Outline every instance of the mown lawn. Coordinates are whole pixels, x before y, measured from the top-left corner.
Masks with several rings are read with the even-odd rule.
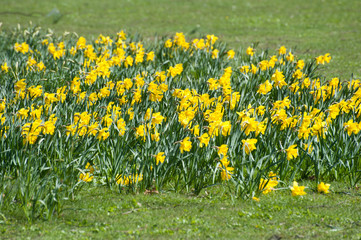
[[[23,239],[27,237],[31,239],[127,239],[131,238],[150,239],[245,239],[359,239],[361,235],[361,201],[360,192],[356,190],[352,191],[343,188],[342,184],[332,183],[333,192],[328,195],[323,195],[307,190],[308,194],[302,197],[292,197],[289,190],[278,191],[261,197],[260,201],[233,199],[224,194],[225,189],[221,187],[211,188],[204,191],[198,196],[178,194],[167,192],[151,195],[138,194],[134,195],[119,194],[101,187],[91,187],[84,189],[77,199],[67,203],[62,214],[50,221],[36,221],[31,224],[14,212],[8,211],[7,218],[2,219],[0,227],[1,239]]]
[[[361,72],[359,65],[361,57],[361,2],[356,0],[319,0],[287,1],[279,0],[269,1],[265,0],[247,1],[232,0],[172,1],[161,0],[153,1],[134,0],[130,1],[122,0],[93,1],[85,0],[73,1],[69,0],[57,1],[32,0],[23,1],[1,0],[0,20],[5,28],[13,28],[18,22],[22,25],[28,25],[30,21],[45,28],[52,28],[55,32],[74,31],[87,37],[95,37],[100,34],[113,34],[122,29],[150,38],[155,36],[172,35],[176,32],[183,32],[189,37],[193,38],[200,35],[215,34],[235,48],[246,48],[250,45],[256,44],[260,50],[268,48],[272,51],[282,45],[294,49],[294,52],[302,58],[312,58],[328,52],[332,55],[333,59],[332,63],[323,69],[322,73],[329,79],[336,76],[348,81],[353,73],[355,78],[360,78]]]

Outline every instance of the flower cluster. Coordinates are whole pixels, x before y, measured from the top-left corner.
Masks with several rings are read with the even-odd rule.
[[[35,40],[24,39],[9,46],[11,56],[0,56],[0,78],[5,90],[0,92],[0,137],[5,143],[16,142],[29,155],[37,149],[37,154],[56,154],[56,159],[72,158],[72,154],[83,146],[91,146],[73,161],[84,161],[77,166],[78,178],[84,182],[89,182],[98,177],[106,181],[124,186],[134,186],[140,184],[146,189],[156,184],[159,189],[170,182],[184,184],[187,189],[195,189],[196,193],[205,186],[217,183],[235,184],[238,192],[251,191],[266,194],[274,190],[277,186],[302,172],[302,176],[315,174],[318,182],[321,176],[331,178],[338,171],[353,171],[357,168],[351,160],[360,156],[361,150],[357,145],[361,138],[361,80],[353,79],[347,82],[334,77],[329,80],[320,78],[317,69],[331,60],[329,53],[308,61],[300,59],[291,51],[282,46],[272,55],[249,46],[240,52],[228,48],[223,44],[219,44],[218,37],[211,35],[188,41],[182,32],[151,47],[126,35],[122,30],[113,37],[100,35],[93,43],[81,37],[69,41],[43,34]],[[65,142],[71,142],[67,154],[58,154],[56,148]],[[305,195],[304,188],[294,183],[291,189],[293,195]],[[271,172],[268,177],[260,178],[264,172],[275,171],[283,171],[277,177]],[[327,194],[329,185],[321,183],[317,189]]]

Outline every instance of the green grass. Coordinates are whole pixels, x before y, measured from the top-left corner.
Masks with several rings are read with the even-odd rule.
[[[78,199],[67,203],[62,214],[49,222],[40,220],[30,224],[14,212],[9,211],[6,220],[2,219],[0,226],[0,239],[24,239],[25,236],[34,239],[127,239],[131,238],[148,239],[207,239],[211,238],[220,239],[297,239],[359,239],[361,235],[359,230],[361,225],[361,201],[360,194],[357,190],[352,191],[343,189],[343,184],[332,184],[334,192],[327,195],[316,194],[307,188],[308,195],[301,197],[292,197],[289,190],[282,190],[262,196],[260,202],[249,200],[232,199],[226,195],[221,187],[204,191],[197,197],[189,195],[175,194],[170,192],[151,195],[138,194],[134,195],[119,194],[102,187],[90,187],[83,190]]]
[[[356,0],[314,0],[292,1],[277,0],[271,1],[264,0],[248,1],[231,0],[175,1],[158,0],[154,1],[135,0],[129,1],[121,0],[93,1],[85,0],[41,1],[35,0],[23,1],[1,0],[0,20],[5,28],[13,28],[18,22],[22,25],[28,25],[30,21],[45,28],[53,28],[56,32],[73,31],[88,37],[94,37],[100,33],[113,35],[122,28],[134,33],[137,32],[146,37],[151,38],[157,35],[161,36],[183,31],[189,38],[206,34],[215,34],[234,48],[245,48],[254,43],[258,43],[258,49],[275,49],[282,45],[294,49],[295,53],[301,57],[309,58],[330,52],[333,58],[332,63],[323,69],[322,73],[329,79],[337,76],[344,80],[348,80],[353,72],[355,78],[360,78],[361,72],[359,65],[361,57],[361,2]]]

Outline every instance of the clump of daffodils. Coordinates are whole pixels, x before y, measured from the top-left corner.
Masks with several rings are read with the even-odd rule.
[[[254,192],[270,193],[298,169],[312,160],[332,156],[337,153],[337,159],[331,157],[319,162],[321,171],[331,164],[337,172],[341,165],[334,161],[348,161],[354,156],[360,156],[361,150],[355,146],[361,137],[361,81],[355,78],[345,83],[336,77],[331,79],[320,79],[316,73],[318,67],[331,62],[331,55],[327,53],[309,61],[298,58],[296,53],[282,45],[271,55],[249,46],[239,51],[228,48],[213,34],[188,41],[184,33],[177,33],[172,37],[153,46],[131,38],[123,31],[119,31],[114,37],[101,35],[93,42],[81,37],[67,41],[41,34],[35,39],[23,39],[8,46],[10,55],[0,56],[0,79],[5,89],[0,94],[0,138],[20,146],[24,159],[34,153],[54,152],[63,142],[92,147],[80,154],[72,163],[84,158],[85,162],[76,167],[78,181],[89,182],[98,177],[119,185],[132,187],[141,184],[147,189],[156,183],[165,186],[180,181],[189,189],[217,184],[235,184],[239,190],[250,191],[248,196],[254,196]],[[290,188],[293,196],[306,195],[305,188],[294,181]],[[279,176],[272,172],[264,178],[254,177],[259,173],[268,172],[272,169],[283,169]],[[317,187],[318,192],[328,193],[330,185],[322,182]],[[69,156],[77,149],[69,146]],[[339,142],[343,146],[335,147],[334,142]],[[62,159],[64,154],[59,153],[56,157]]]

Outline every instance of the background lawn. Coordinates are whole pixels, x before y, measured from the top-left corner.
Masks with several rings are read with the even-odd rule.
[[[309,58],[330,52],[333,58],[332,62],[323,69],[322,73],[329,79],[336,76],[348,81],[353,72],[355,78],[360,78],[361,74],[360,62],[361,56],[361,1],[353,0],[304,0],[300,1],[292,0],[255,0],[251,1],[239,0],[204,0],[200,1],[190,0],[107,0],[103,1],[85,0],[64,0],[60,1],[50,0],[1,0],[0,21],[5,29],[14,27],[18,23],[26,26],[30,21],[45,28],[50,28],[57,32],[74,31],[81,35],[94,38],[101,33],[115,35],[119,30],[124,29],[131,33],[139,33],[143,36],[149,38],[156,36],[172,35],[176,32],[184,32],[189,39],[206,34],[215,34],[235,49],[244,48],[255,43],[261,49],[275,49],[282,45],[294,49],[294,53],[303,58]]]

